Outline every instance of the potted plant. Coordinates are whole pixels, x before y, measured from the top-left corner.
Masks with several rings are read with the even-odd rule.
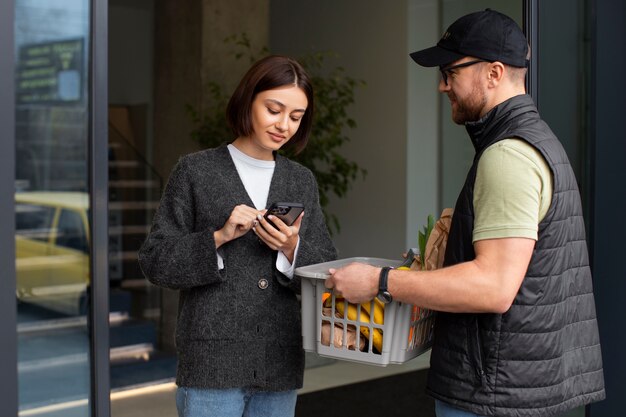
[[[356,127],[356,123],[348,114],[347,109],[354,101],[354,92],[356,88],[365,85],[364,81],[355,79],[346,74],[344,68],[337,66],[328,70],[324,60],[334,54],[318,52],[297,58],[309,72],[314,87],[315,101],[315,113],[310,141],[304,151],[298,155],[294,155],[288,150],[280,150],[282,154],[308,167],[314,174],[318,183],[321,204],[329,231],[340,231],[339,219],[327,209],[331,193],[341,198],[346,195],[352,183],[360,176],[364,178],[367,171],[345,157],[340,153],[340,147],[351,139],[344,130]],[[190,105],[186,107],[195,126],[191,134],[192,138],[204,147],[214,147],[226,141],[232,140],[232,133],[226,122],[225,111],[229,95],[225,93],[223,84],[216,82],[209,82],[210,106],[207,112],[201,113]],[[268,48],[261,48],[258,53],[254,53],[249,39],[245,33],[226,38],[225,42],[233,44],[235,59],[248,58],[252,64],[259,57],[268,53]]]

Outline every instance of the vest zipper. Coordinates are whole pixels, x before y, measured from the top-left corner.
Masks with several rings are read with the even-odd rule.
[[[482,386],[486,386],[486,376],[483,365],[484,365],[484,355],[482,345],[482,340],[478,323],[478,319],[474,316],[473,323],[472,336],[470,339],[473,343],[473,354],[471,355],[475,362],[475,370],[478,379]]]

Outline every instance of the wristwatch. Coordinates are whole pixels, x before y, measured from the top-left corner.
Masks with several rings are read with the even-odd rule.
[[[394,300],[392,296],[388,290],[388,274],[391,267],[383,267],[380,272],[379,281],[379,291],[377,297],[380,301],[386,304],[390,303]]]

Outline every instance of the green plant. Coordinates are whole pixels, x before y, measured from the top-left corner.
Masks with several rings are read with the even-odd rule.
[[[431,232],[434,227],[435,221],[433,215],[429,213],[427,220],[427,225],[423,227],[423,231],[418,231],[418,243],[420,259],[422,269],[426,268],[425,267],[425,257],[426,245],[430,236]]]
[[[298,156],[287,150],[280,151],[283,155],[304,165],[312,171],[318,183],[321,204],[329,231],[340,231],[340,225],[337,217],[328,211],[329,198],[331,193],[344,198],[352,183],[360,176],[365,177],[366,171],[356,163],[345,158],[340,152],[341,146],[350,140],[345,132],[346,128],[356,128],[356,122],[348,114],[347,109],[354,101],[354,92],[356,88],[365,85],[364,81],[355,79],[346,74],[344,68],[338,66],[327,70],[326,59],[334,55],[330,53],[318,52],[299,57],[298,61],[307,69],[314,87],[315,101],[315,112],[311,136],[308,145]],[[226,141],[232,140],[232,134],[225,120],[225,111],[229,96],[224,92],[225,86],[217,82],[209,82],[208,87],[211,103],[207,111],[201,113],[188,104],[187,109],[196,128],[190,133],[193,139],[206,147],[214,147]],[[251,43],[246,33],[225,38],[225,42],[232,44],[234,57],[238,59],[248,58],[250,63],[255,62],[257,58],[269,52],[265,47],[254,53]]]

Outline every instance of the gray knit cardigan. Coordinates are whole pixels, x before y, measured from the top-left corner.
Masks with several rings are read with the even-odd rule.
[[[226,146],[219,147],[181,157],[169,178],[150,232],[139,253],[139,262],[146,277],[155,285],[179,290],[179,306],[176,330],[176,343],[178,356],[177,385],[187,387],[218,388],[244,387],[272,391],[295,389],[302,387],[304,364],[301,334],[300,305],[296,295],[300,290],[299,278],[288,279],[275,268],[277,252],[267,247],[252,231],[220,247],[225,267],[219,271],[213,232],[224,225],[234,207],[240,204],[254,206],[242,183]],[[300,230],[300,242],[295,267],[336,259],[336,252],[328,233],[320,206],[317,184],[310,170],[277,154],[276,163],[269,191],[268,205],[279,200],[304,203],[305,211]]]

